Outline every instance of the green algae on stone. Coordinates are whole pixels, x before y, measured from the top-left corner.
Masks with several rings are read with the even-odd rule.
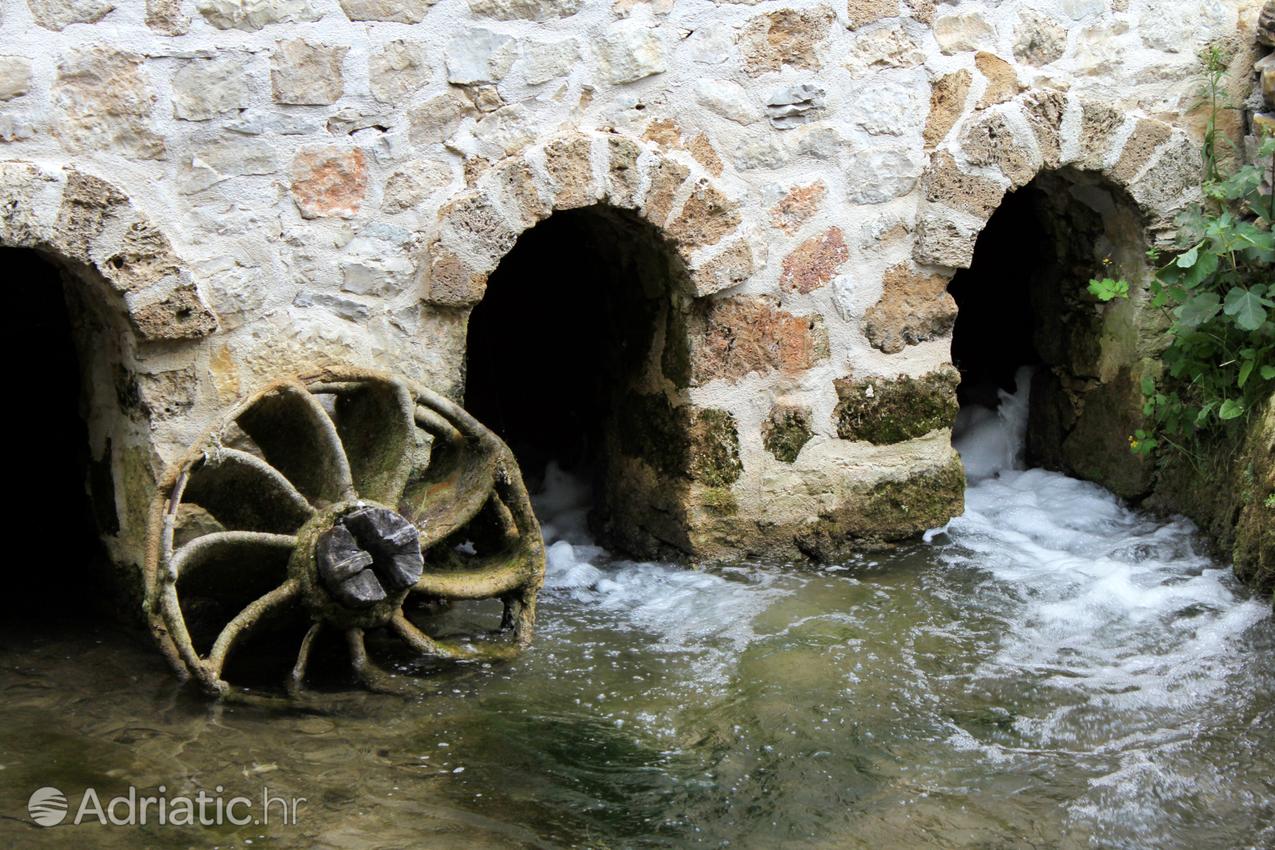
[[[834,513],[821,515],[795,535],[794,544],[809,558],[820,563],[831,563],[843,560],[856,551],[887,546],[896,542],[914,538],[929,529],[944,525],[950,518],[963,513],[965,478],[959,457],[954,454],[945,464],[916,472],[904,478],[881,481],[852,500],[843,508]]]
[[[811,413],[808,407],[785,405],[776,405],[763,425],[763,446],[777,459],[785,463],[793,463],[797,458],[802,448],[813,436],[811,424]]]
[[[843,439],[867,441],[877,445],[896,443],[919,437],[938,429],[950,427],[958,411],[955,391],[960,379],[955,369],[945,368],[917,378],[901,375],[894,379],[870,378],[858,380],[848,377],[834,381],[839,401],[833,413],[838,435]]]
[[[712,487],[727,485],[737,480],[742,472],[737,429],[733,415],[724,410],[676,407],[661,393],[647,395],[637,394],[626,397],[619,412],[618,430],[621,451],[628,456],[642,459],[659,473],[670,477],[689,478]]]
[[[694,412],[690,427],[689,475],[695,480],[715,488],[727,485],[739,479],[743,469],[739,454],[739,442],[735,419],[729,412],[716,409],[705,409]]]

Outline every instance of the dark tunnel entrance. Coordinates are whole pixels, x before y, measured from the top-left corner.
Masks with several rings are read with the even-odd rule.
[[[636,481],[625,452],[622,408],[637,398],[663,398],[661,356],[669,321],[670,295],[682,266],[657,229],[631,212],[600,206],[557,212],[523,234],[489,279],[486,294],[469,319],[465,406],[511,446],[533,493],[541,488],[549,462],[592,484],[592,526],[616,543],[606,527],[622,524],[615,515],[642,501],[641,491],[651,483]]]
[[[994,409],[999,405],[998,391],[1016,392],[1016,375],[1023,366],[1036,367],[1042,362],[1035,346],[1036,308],[1033,303],[1033,279],[1049,262],[1049,242],[1041,222],[1039,190],[1033,184],[1007,195],[978,239],[971,268],[956,272],[948,289],[958,304],[958,313],[953,333],[952,358],[962,376],[957,396],[962,408],[973,403]]]
[[[1145,225],[1132,198],[1100,174],[1070,169],[1042,173],[1021,189],[1007,195],[978,238],[971,267],[956,274],[948,287],[958,306],[951,355],[963,378],[957,394],[962,408],[955,437],[986,409],[1010,411],[1004,404],[1025,377],[1030,381],[1030,397],[1025,412],[1026,431],[1016,459],[1021,464],[1044,467],[1102,483],[1120,495],[1135,496],[1147,487],[1149,470],[1128,451],[1128,436],[1140,424],[1138,300],[1144,292],[1147,274]],[[1129,280],[1132,300],[1103,305],[1087,292],[1088,280],[1108,275]]]
[[[99,600],[110,597],[106,581],[107,559],[97,531],[103,519],[95,516],[88,490],[92,469],[87,428],[84,420],[80,364],[62,270],[31,249],[0,248],[0,260],[11,282],[4,319],[4,344],[9,371],[9,399],[21,402],[10,409],[8,424],[13,496],[23,508],[8,518],[17,524],[10,541],[19,548],[10,555],[0,606],[5,622],[28,621],[38,617],[72,615],[100,609]]]

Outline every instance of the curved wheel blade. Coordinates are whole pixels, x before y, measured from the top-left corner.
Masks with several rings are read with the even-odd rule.
[[[260,532],[289,533],[296,531],[313,513],[310,503],[280,472],[252,454],[233,449],[221,448],[208,454],[191,472],[182,494],[182,501],[196,504],[203,508],[227,529]]]
[[[236,423],[260,448],[267,461],[281,473],[316,507],[354,497],[354,490],[350,468],[334,424],[317,400],[304,388],[295,384],[283,384],[259,398],[238,416]]]

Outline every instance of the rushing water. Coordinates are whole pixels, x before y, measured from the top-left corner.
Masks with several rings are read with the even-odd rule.
[[[943,848],[1093,847],[1275,847],[1275,630],[1266,604],[1247,598],[1224,568],[1203,556],[1190,526],[1132,512],[1097,487],[1045,471],[1015,469],[1026,399],[1008,397],[998,413],[964,411],[958,441],[971,475],[966,514],[915,546],[820,569],[748,567],[710,573],[619,560],[591,543],[583,524],[588,494],[559,474],[539,501],[550,560],[536,645],[508,666],[456,670],[429,680],[434,692],[416,702],[373,696],[350,699],[327,717],[206,703],[175,686],[153,651],[135,636],[75,623],[4,629],[0,637],[0,837],[2,846],[442,848],[554,847]],[[38,786],[60,786],[75,803],[88,786],[104,799],[134,786],[144,795],[163,784],[171,795],[224,786],[227,795],[304,797],[297,825],[190,827],[32,826],[26,798]]]

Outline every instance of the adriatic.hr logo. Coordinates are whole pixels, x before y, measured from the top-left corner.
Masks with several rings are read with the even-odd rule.
[[[166,786],[160,784],[153,794],[140,794],[135,786],[129,786],[125,794],[103,799],[93,787],[85,788],[74,807],[63,790],[50,786],[38,788],[29,797],[27,807],[31,820],[42,828],[91,823],[120,826],[155,824],[160,825],[188,826],[296,824],[300,805],[307,798],[272,795],[264,786],[259,799],[242,796],[227,796],[224,787],[219,785],[211,792],[201,789],[192,794],[168,795]]]

